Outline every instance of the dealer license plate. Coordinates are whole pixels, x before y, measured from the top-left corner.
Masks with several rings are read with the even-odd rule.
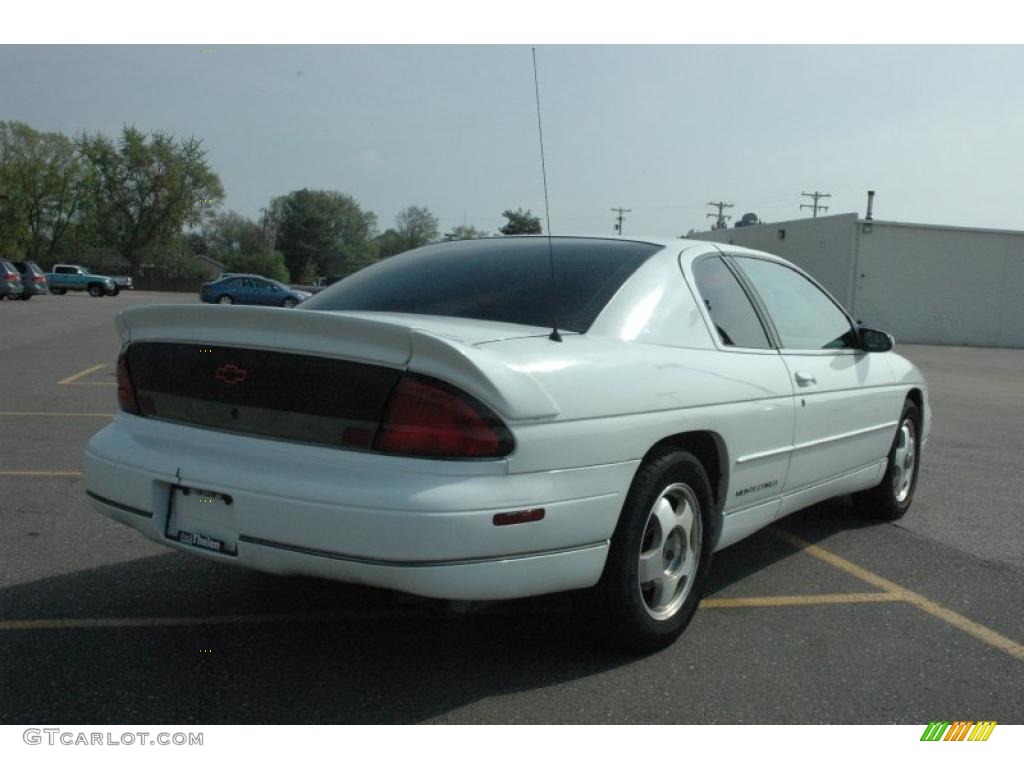
[[[204,550],[230,555],[237,554],[237,531],[234,500],[230,495],[199,488],[183,486],[171,486],[169,505],[165,535],[171,540]]]

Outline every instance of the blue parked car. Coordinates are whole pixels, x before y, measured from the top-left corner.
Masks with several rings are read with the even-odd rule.
[[[228,274],[212,282],[204,284],[200,291],[200,299],[206,303],[236,304],[293,307],[310,297],[311,293],[294,289],[275,280],[256,275]]]

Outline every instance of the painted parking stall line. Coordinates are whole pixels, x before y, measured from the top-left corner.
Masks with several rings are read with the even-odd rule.
[[[58,385],[64,385],[75,384],[81,379],[107,366],[104,364],[97,364],[76,373],[57,382]]]
[[[894,602],[901,602],[905,599],[901,592],[867,592],[865,593],[832,593],[797,595],[720,598],[706,598],[698,604],[701,609],[749,608],[856,604]]]
[[[990,646],[998,649],[1024,662],[1024,644],[1019,643],[944,606],[822,548],[786,531],[773,527],[768,530],[775,536],[811,556],[895,596],[901,601],[910,604]]]

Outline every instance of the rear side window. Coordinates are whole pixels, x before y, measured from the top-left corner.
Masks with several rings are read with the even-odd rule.
[[[712,320],[721,343],[726,346],[761,349],[770,349],[769,340],[748,297],[733,274],[719,257],[709,257],[693,263],[693,271],[698,290]]]
[[[630,241],[566,238],[552,238],[556,291],[552,287],[547,238],[512,238],[459,241],[434,245],[390,257],[348,277],[303,303],[303,309],[395,312],[466,318],[546,327],[551,325],[556,310],[560,329],[585,333],[605,305],[631,274],[661,246]]]
[[[6,273],[10,273],[17,272],[13,264],[5,260],[0,260],[0,270],[2,270]]]

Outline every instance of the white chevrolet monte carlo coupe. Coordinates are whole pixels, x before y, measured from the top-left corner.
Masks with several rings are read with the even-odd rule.
[[[900,517],[911,503],[930,418],[926,386],[917,367],[891,351],[892,337],[858,325],[815,280],[779,257],[736,247],[686,240],[514,237],[443,243],[404,253],[359,271],[289,312],[260,307],[146,306],[123,310],[116,321],[124,345],[118,364],[119,414],[85,448],[87,493],[97,510],[163,544],[218,560],[281,574],[306,574],[452,600],[493,600],[594,587],[611,633],[635,649],[659,648],[676,638],[696,611],[714,553],[798,509],[849,492],[863,514],[886,521]]]

